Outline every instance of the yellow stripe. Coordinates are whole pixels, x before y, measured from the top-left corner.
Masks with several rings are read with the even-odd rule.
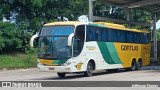
[[[39,61],[41,64],[45,64],[51,66],[58,66],[60,64],[54,64],[54,60],[49,60],[43,59],[39,59]]]

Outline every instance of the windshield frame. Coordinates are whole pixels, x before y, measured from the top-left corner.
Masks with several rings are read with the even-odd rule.
[[[72,52],[73,52],[72,47],[68,48],[70,52],[70,57],[66,57],[66,58],[59,58],[57,55],[56,58],[52,56],[51,56],[51,58],[47,58],[47,56],[45,55],[45,53],[40,52],[40,49],[41,47],[40,47],[40,38],[43,38],[46,37],[47,38],[47,37],[53,37],[54,38],[54,37],[66,37],[67,38],[69,37],[69,35],[41,35],[41,33],[44,33],[41,31],[40,35],[39,35],[39,42],[38,42],[38,58],[40,58],[40,59],[48,59],[48,60],[53,60],[54,59],[54,60],[59,60],[59,59],[69,59],[69,58],[72,58]],[[77,27],[75,25],[53,25],[53,26],[44,26],[43,28],[45,27],[54,27],[54,26],[71,26],[71,27],[74,27],[72,28],[72,33],[74,33],[75,32],[75,28]],[[55,53],[58,53],[56,52],[54,53],[52,52],[51,55],[55,54]],[[53,46],[52,46],[52,49],[53,49]],[[41,56],[41,55],[43,55]],[[43,29],[42,29],[43,30]],[[68,42],[68,41],[67,42]],[[47,52],[48,52],[48,51]],[[47,54],[47,53],[46,53]]]

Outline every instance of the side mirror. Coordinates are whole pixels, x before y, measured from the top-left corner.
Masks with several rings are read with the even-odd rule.
[[[71,33],[68,38],[68,46],[71,46],[72,44],[72,39],[74,35],[74,33]]]
[[[39,36],[39,33],[37,31],[36,34],[31,37],[30,42],[30,47],[33,47],[33,43],[35,39]]]

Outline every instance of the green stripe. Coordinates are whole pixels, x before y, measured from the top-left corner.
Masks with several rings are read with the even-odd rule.
[[[104,60],[107,62],[105,63],[112,64],[121,64],[122,63],[121,60],[120,60],[116,50],[114,44],[110,42],[97,42],[98,45]]]
[[[116,49],[113,43],[109,42],[106,42],[106,44],[107,46],[113,61],[117,64],[122,64],[122,63],[119,57]]]
[[[99,27],[106,28],[106,26],[98,24],[92,23],[89,24],[90,26],[94,26]]]
[[[62,59],[60,60],[55,60],[51,63],[54,64],[63,64],[68,60],[66,59]]]
[[[98,45],[104,60],[109,64],[115,64],[115,62],[113,61],[109,51],[105,42],[97,42]]]

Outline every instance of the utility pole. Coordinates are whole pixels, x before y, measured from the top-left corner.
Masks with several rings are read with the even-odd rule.
[[[156,13],[153,13],[153,25],[154,23],[153,29],[154,41],[154,60],[157,61],[158,65],[159,63],[159,61],[157,59],[157,37],[156,24]]]
[[[126,8],[126,19],[128,23],[127,23],[129,27],[131,27],[130,22],[130,8]]]
[[[89,0],[89,21],[93,22],[93,0]]]

